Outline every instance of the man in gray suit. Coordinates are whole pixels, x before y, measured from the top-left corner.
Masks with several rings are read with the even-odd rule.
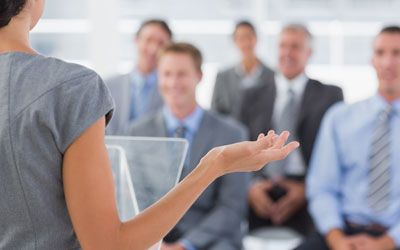
[[[162,99],[158,91],[157,81],[157,57],[160,50],[168,44],[169,44],[172,38],[172,33],[166,22],[156,19],[152,19],[144,22],[137,31],[135,41],[137,48],[138,59],[134,69],[130,73],[116,76],[105,81],[110,90],[115,102],[115,109],[114,116],[107,129],[107,134],[112,135],[125,135],[127,129],[130,123],[146,114],[155,113],[162,105]]]
[[[305,72],[305,68],[312,53],[312,36],[306,27],[300,24],[291,24],[284,27],[280,34],[278,54],[278,67],[279,71],[273,79],[265,84],[248,89],[244,95],[243,102],[241,120],[249,128],[250,138],[255,138],[259,133],[274,129],[278,131],[289,130],[295,139],[301,143],[300,149],[285,160],[269,165],[268,169],[263,170],[256,173],[249,190],[249,201],[250,205],[249,226],[251,231],[261,227],[286,226],[303,235],[307,235],[313,231],[312,221],[307,211],[304,182],[315,139],[323,116],[328,109],[335,103],[343,100],[342,90],[336,86],[326,85],[316,80],[310,79]]]
[[[212,109],[219,113],[238,119],[240,113],[242,101],[242,95],[244,90],[252,86],[263,85],[272,80],[274,76],[273,71],[261,62],[261,60],[256,55],[257,35],[255,27],[248,21],[242,21],[237,23],[233,34],[233,38],[236,46],[240,51],[242,58],[240,63],[234,66],[219,72],[216,79],[212,101]]]
[[[242,141],[247,139],[247,133],[244,127],[232,119],[224,118],[204,110],[198,106],[195,96],[196,88],[202,77],[201,65],[203,60],[200,51],[192,45],[184,43],[177,43],[166,47],[162,52],[159,61],[159,84],[160,92],[165,102],[165,106],[157,113],[134,123],[129,130],[129,134],[135,136],[178,137],[186,138],[189,142],[190,147],[181,178],[186,176],[200,161],[203,156],[213,147]],[[162,247],[163,250],[200,250],[204,249],[227,250],[241,249],[242,241],[241,223],[246,213],[246,198],[249,176],[245,173],[236,173],[222,177],[209,187],[170,233],[164,238],[165,242]]]

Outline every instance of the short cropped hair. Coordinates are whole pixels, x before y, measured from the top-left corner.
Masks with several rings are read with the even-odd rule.
[[[160,53],[159,58],[161,58],[167,54],[170,53],[176,53],[189,55],[192,59],[195,65],[197,71],[201,73],[202,71],[201,66],[202,68],[203,59],[200,50],[193,45],[189,43],[180,42],[178,43],[173,43],[168,45],[164,48],[162,49]]]
[[[137,32],[136,31],[136,36],[139,36],[142,30],[146,27],[150,25],[157,25],[161,27],[168,35],[171,40],[172,40],[173,36],[173,34],[169,26],[166,21],[165,21],[161,19],[151,19],[147,20],[142,23],[141,24]]]

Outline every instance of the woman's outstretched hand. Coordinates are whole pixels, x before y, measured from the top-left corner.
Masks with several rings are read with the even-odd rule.
[[[284,159],[287,155],[293,151],[299,146],[299,142],[292,142],[285,144],[289,136],[289,132],[285,131],[278,136],[274,131],[270,130],[266,136],[264,134],[260,134],[257,141],[247,141],[215,148],[208,153],[202,160],[203,162],[211,165],[217,172],[217,176],[221,176],[228,173],[237,172],[250,172],[259,170],[264,166],[270,162]]]

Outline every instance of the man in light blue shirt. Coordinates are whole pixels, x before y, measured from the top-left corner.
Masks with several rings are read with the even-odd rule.
[[[345,249],[365,250],[370,249],[379,250],[400,248],[400,26],[390,26],[383,29],[376,37],[374,43],[374,52],[372,62],[377,74],[379,82],[379,87],[377,95],[363,101],[351,105],[339,104],[332,108],[324,118],[313,155],[307,180],[307,196],[309,200],[309,209],[320,234],[308,238],[298,249]]]
[[[157,59],[159,51],[172,41],[172,32],[165,21],[156,19],[151,19],[142,23],[136,34],[135,41],[138,56],[137,63],[134,68],[130,73],[113,77],[105,81],[115,101],[115,110],[113,119],[107,129],[107,134],[112,135],[126,135],[126,130],[131,123],[144,116],[152,114],[159,110],[163,104],[162,99],[158,91],[157,68]]]

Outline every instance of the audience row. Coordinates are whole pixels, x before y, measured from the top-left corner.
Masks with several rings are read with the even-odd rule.
[[[241,61],[235,65],[218,73],[213,94],[211,110],[205,110],[196,102],[196,89],[202,78],[202,54],[196,47],[188,43],[172,42],[173,34],[165,21],[153,19],[143,22],[136,35],[136,43],[139,57],[134,69],[128,74],[114,77],[106,81],[115,101],[114,116],[106,132],[110,135],[168,137],[180,137],[188,140],[190,147],[183,169],[182,178],[192,171],[206,153],[214,147],[250,139],[255,140],[260,134],[273,130],[280,132],[286,130],[291,132],[291,140],[300,141],[300,148],[284,160],[270,164],[256,174],[238,173],[222,177],[210,186],[171,232],[164,239],[162,250],[199,250],[203,249],[228,250],[242,249],[243,222],[247,220],[249,232],[262,228],[282,226],[292,229],[304,237],[304,242],[295,249],[400,249],[400,190],[397,184],[400,180],[400,27],[388,26],[382,29],[374,40],[372,63],[376,71],[379,83],[376,95],[354,104],[343,104],[343,91],[339,87],[325,84],[307,76],[305,69],[312,54],[312,35],[303,24],[291,24],[284,26],[279,35],[277,69],[273,70],[263,63],[256,54],[257,34],[255,27],[248,21],[237,22],[232,38],[241,54]]]

